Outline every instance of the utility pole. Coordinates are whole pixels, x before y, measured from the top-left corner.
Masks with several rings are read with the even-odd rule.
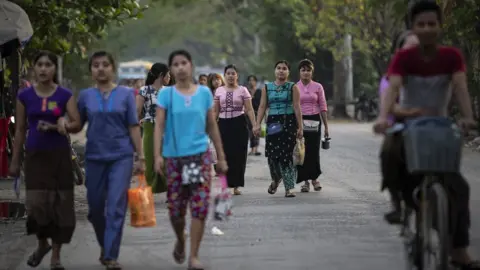
[[[352,102],[354,100],[353,81],[353,71],[352,48],[352,37],[348,32],[345,34],[344,41],[344,51],[345,55],[344,57],[345,79],[345,100],[348,104],[348,102]]]

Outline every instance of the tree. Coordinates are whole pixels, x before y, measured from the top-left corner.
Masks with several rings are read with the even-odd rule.
[[[105,36],[106,32],[108,26],[113,24],[120,25],[131,19],[136,19],[141,17],[143,12],[149,6],[140,4],[135,0],[67,0],[47,1],[25,0],[16,0],[14,2],[24,9],[28,15],[35,33],[23,53],[23,58],[25,66],[29,66],[29,61],[40,50],[49,50],[63,57],[65,68],[65,77],[71,75],[70,79],[77,85],[85,86],[88,80],[85,60],[88,50],[94,42]]]
[[[47,1],[25,0],[17,0],[16,3],[24,9],[28,15],[34,29],[34,35],[26,49],[27,53],[45,49],[60,54],[73,53],[82,55],[86,50],[95,40],[104,36],[107,26],[111,24],[123,24],[126,20],[139,18],[147,6],[140,6],[136,0],[77,0]]]

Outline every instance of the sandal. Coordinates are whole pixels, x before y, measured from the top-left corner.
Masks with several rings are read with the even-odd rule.
[[[302,185],[301,188],[301,192],[304,193],[308,193],[310,190],[310,185],[307,181],[306,184]]]
[[[240,190],[236,189],[233,190],[233,195],[242,195],[242,192]]]
[[[173,254],[174,261],[178,264],[183,264],[185,262],[186,254],[185,256],[185,251],[178,251],[179,243],[178,245],[178,241],[175,245],[174,249]]]
[[[64,268],[63,266],[60,262],[56,262],[58,263],[51,264],[50,269],[53,270],[65,270],[65,266]]]
[[[268,193],[271,194],[275,194],[277,190],[280,183],[280,181],[278,182],[272,181],[272,182],[269,187],[268,189]]]
[[[312,185],[315,191],[320,191],[322,188],[322,186],[321,186],[319,181],[317,180],[312,180]]]
[[[101,253],[99,258],[99,262],[103,265],[106,266],[107,262],[104,258],[104,251],[102,248]]]
[[[29,257],[27,261],[27,265],[28,265],[31,267],[36,267],[41,264],[42,261],[46,254],[48,254],[52,248],[51,246],[46,247],[48,248],[42,249],[43,250],[38,249],[32,253]]]
[[[200,265],[192,265],[192,264],[190,261],[187,268],[187,270],[204,270],[204,267]]]
[[[287,192],[286,190],[285,197],[290,198],[296,197],[296,194],[290,190],[288,190]]]
[[[110,261],[106,262],[106,269],[109,270],[121,270],[122,268],[120,264],[116,261]]]
[[[480,261],[472,261],[468,263],[463,263],[452,261],[452,265],[456,267],[460,270],[480,270]]]

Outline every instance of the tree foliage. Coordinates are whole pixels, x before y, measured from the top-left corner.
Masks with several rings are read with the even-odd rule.
[[[146,7],[147,6],[140,6],[138,2],[134,0],[68,0],[48,1],[26,0],[18,0],[14,1],[25,10],[29,17],[34,30],[34,35],[27,47],[27,52],[31,52],[44,49],[60,54],[72,53],[77,54],[83,54],[88,47],[96,40],[104,36],[108,25],[112,24],[123,24],[126,20],[139,18]]]

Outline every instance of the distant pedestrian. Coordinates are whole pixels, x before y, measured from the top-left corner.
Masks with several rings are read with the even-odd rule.
[[[154,135],[154,131],[155,115],[157,106],[156,102],[158,93],[164,86],[169,83],[170,79],[169,69],[167,65],[162,63],[154,63],[152,66],[147,75],[146,82],[146,86],[141,87],[139,94],[136,98],[136,102],[138,118],[142,119],[143,135],[143,145],[146,167],[146,172],[145,172],[147,183],[151,186],[154,193],[166,192],[166,182],[164,177],[157,175],[154,168],[154,151],[153,147],[154,141],[153,137]]]
[[[226,79],[226,85],[217,88],[214,94],[216,119],[218,115],[218,123],[224,150],[229,168],[227,175],[228,186],[233,189],[233,195],[241,195],[240,187],[244,187],[245,183],[245,175],[248,145],[248,133],[247,116],[251,123],[256,123],[252,105],[251,96],[248,89],[238,84],[238,75],[237,68],[233,65],[227,65],[224,70],[224,75]]]
[[[205,74],[200,74],[198,78],[198,83],[201,85],[207,86],[208,76]]]
[[[257,117],[258,111],[259,105],[260,107],[261,96],[262,90],[257,88],[257,79],[255,75],[249,75],[247,80],[248,82],[248,89],[252,98],[252,106],[254,111],[255,117]],[[252,155],[259,156],[262,154],[258,151],[259,141],[260,137],[255,135],[253,132],[253,129],[255,125],[255,123],[251,123],[249,120],[250,153],[248,154]]]
[[[301,188],[301,192],[310,192],[310,181],[315,191],[320,191],[322,188],[318,179],[322,172],[320,164],[320,145],[322,133],[322,121],[324,128],[323,136],[328,139],[329,133],[327,115],[328,110],[323,87],[321,84],[312,80],[314,68],[313,64],[309,59],[305,59],[299,62],[299,68],[301,80],[296,84],[300,92],[300,101],[302,112],[304,137],[305,139],[305,156],[303,165],[297,167],[298,171],[297,178],[297,183],[305,182]]]
[[[255,129],[255,134],[259,135],[260,131],[260,125],[268,108],[267,128],[266,147],[265,152],[268,162],[272,181],[268,189],[268,193],[275,194],[280,183],[283,180],[285,188],[285,197],[296,197],[293,191],[297,177],[297,172],[296,168],[293,164],[293,152],[296,142],[296,138],[303,138],[302,116],[300,104],[300,95],[298,87],[293,82],[289,82],[288,78],[290,71],[290,66],[287,61],[283,60],[275,63],[275,81],[266,84],[262,91],[261,103],[258,111],[257,124]]]
[[[207,85],[211,91],[213,95],[215,94],[215,90],[220,87],[223,86],[225,86],[225,83],[223,78],[220,74],[214,73],[210,73],[208,76]]]

